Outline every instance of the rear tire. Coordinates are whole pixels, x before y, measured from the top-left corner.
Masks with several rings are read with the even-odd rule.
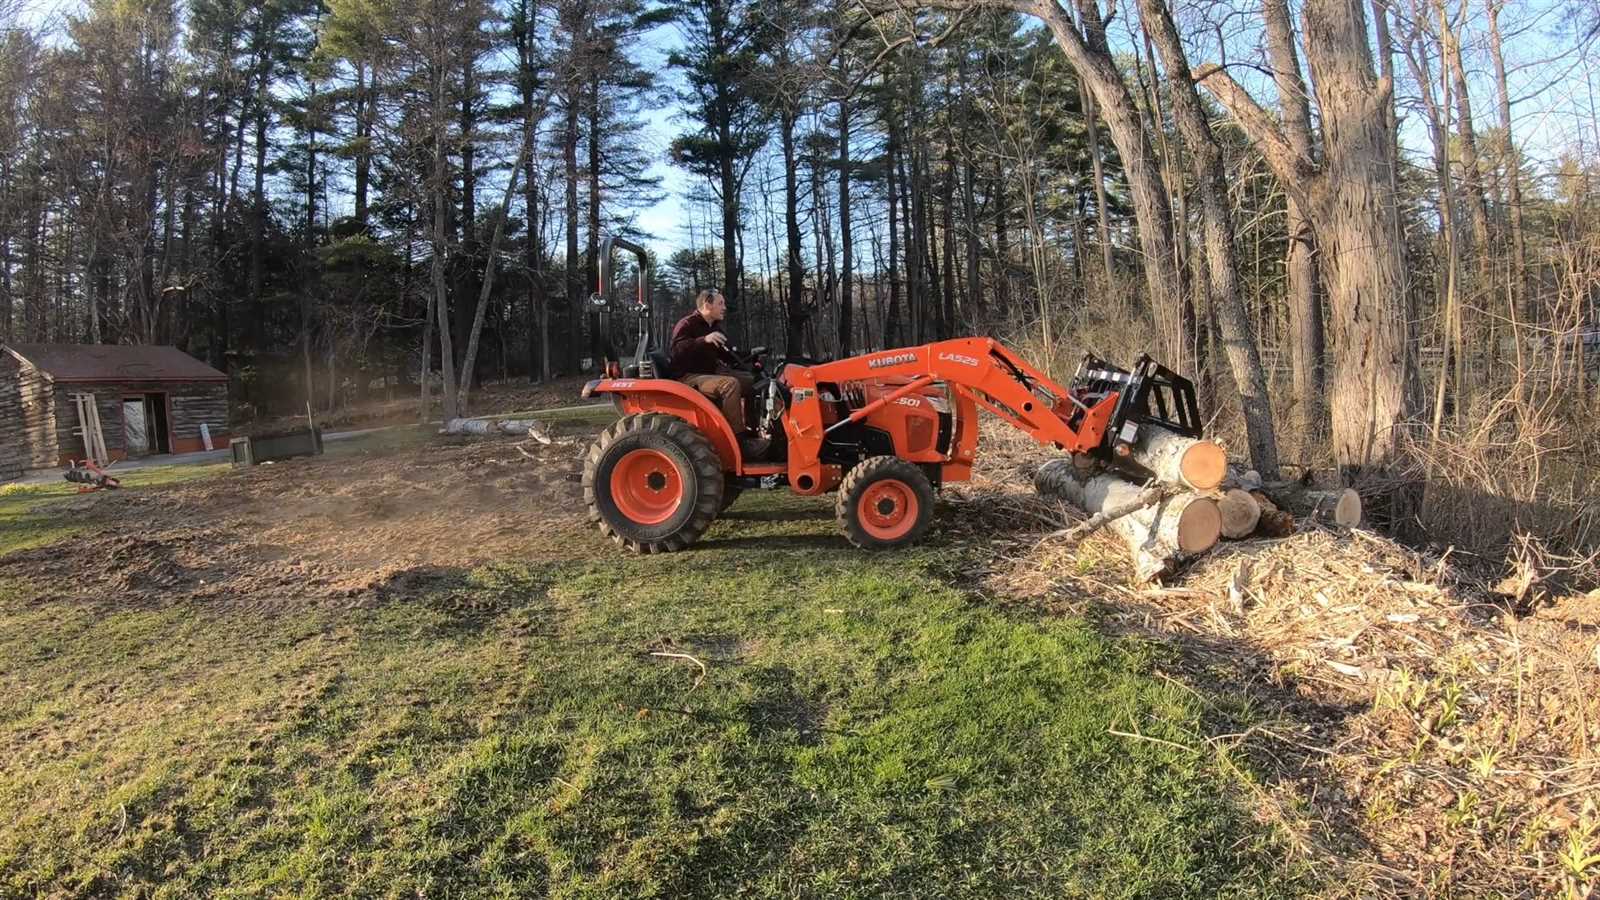
[[[727,482],[724,487],[724,491],[719,513],[724,512],[734,504],[742,492],[742,488],[735,484]]]
[[[840,486],[836,500],[836,518],[851,544],[864,549],[886,549],[914,542],[925,534],[932,521],[934,505],[934,490],[926,475],[918,466],[893,456],[881,456],[867,459],[850,470]]]
[[[700,537],[715,519],[723,504],[725,480],[720,459],[707,438],[687,422],[671,415],[643,414],[624,417],[601,434],[586,456],[582,482],[590,520],[616,542],[640,554],[682,550]]]

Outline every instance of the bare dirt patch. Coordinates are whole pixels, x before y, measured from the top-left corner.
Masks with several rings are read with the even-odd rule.
[[[254,467],[180,485],[137,491],[103,492],[63,501],[52,509],[88,529],[67,541],[0,559],[0,575],[28,580],[38,602],[74,601],[123,607],[191,603],[263,611],[310,603],[369,605],[435,588],[442,578],[486,561],[555,561],[583,554],[594,540],[585,527],[580,480],[582,457],[594,426],[554,426],[556,441],[550,444],[506,438],[438,438],[423,446],[390,453],[333,451],[327,456]]]

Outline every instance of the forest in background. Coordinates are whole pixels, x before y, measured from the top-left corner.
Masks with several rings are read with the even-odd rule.
[[[735,343],[828,357],[972,333],[1000,335],[1064,378],[1087,349],[1127,365],[1144,350],[1196,380],[1217,427],[1263,475],[1331,465],[1378,497],[1378,518],[1463,547],[1498,553],[1526,529],[1567,550],[1593,546],[1600,262],[1596,183],[1600,129],[1588,84],[1600,12],[1591,2],[1507,4],[1500,0],[1132,0],[753,3],[748,0],[190,0],[92,0],[56,16],[0,1],[0,341],[173,343],[231,374],[243,413],[333,408],[400,391],[419,392],[423,412],[467,410],[481,380],[572,375],[594,359],[602,327],[626,347],[632,322],[598,317],[588,303],[606,234],[683,243],[653,268],[659,331],[708,285],[728,294]],[[669,162],[690,176],[681,235],[639,234],[637,213],[662,197],[646,115],[675,108]],[[1565,112],[1518,117],[1526,84],[1572,97]]]

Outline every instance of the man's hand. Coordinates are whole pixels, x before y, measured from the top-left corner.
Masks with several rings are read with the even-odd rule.
[[[728,342],[728,338],[724,333],[718,332],[711,332],[702,339],[707,343],[713,345],[721,349],[726,349]]]

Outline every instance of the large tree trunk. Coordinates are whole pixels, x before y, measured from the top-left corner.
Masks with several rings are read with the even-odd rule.
[[[898,263],[900,246],[898,171],[898,130],[895,112],[892,106],[887,115],[886,168],[887,205],[889,302],[883,327],[884,349],[894,348],[902,343],[899,324],[900,284]]]
[[[1188,147],[1190,167],[1201,197],[1207,275],[1211,309],[1219,326],[1235,384],[1241,399],[1252,463],[1266,477],[1276,478],[1278,466],[1277,449],[1266,379],[1239,285],[1226,173],[1220,149],[1212,134],[1173,20],[1164,0],[1140,0],[1141,15],[1162,57],[1173,99],[1174,113]]]
[[[598,277],[602,198],[601,182],[602,150],[602,129],[599,92],[599,76],[591,76],[587,101],[588,124],[587,143],[587,183],[588,192],[587,227],[585,238],[585,283],[588,291],[599,292]],[[587,317],[590,324],[590,353],[598,361],[602,356],[602,348],[609,345],[610,335],[600,333],[603,319],[596,313],[590,313]]]
[[[439,333],[444,396],[442,415],[446,420],[459,416],[459,409],[446,273],[447,257],[447,238],[446,223],[450,181],[446,161],[445,146],[447,137],[444,65],[435,65],[436,72],[434,80],[433,163],[431,172],[433,201],[432,271],[431,276]],[[440,51],[436,59],[445,57]]]
[[[579,220],[577,147],[579,139],[579,88],[574,75],[568,74],[566,86],[565,130],[562,143],[565,185],[565,271],[567,310],[569,332],[566,336],[569,363],[575,371],[582,353],[583,327],[582,285],[579,270],[578,224]]]
[[[1199,77],[1258,146],[1284,187],[1304,201],[1317,232],[1319,273],[1331,299],[1330,342],[1335,363],[1329,385],[1335,458],[1345,476],[1352,478],[1365,468],[1385,469],[1398,460],[1401,427],[1417,407],[1409,370],[1403,257],[1391,173],[1395,149],[1387,125],[1386,109],[1393,80],[1374,76],[1361,0],[1307,0],[1305,11],[1306,48],[1322,122],[1325,159],[1320,167],[1293,148],[1269,114],[1251,99],[1247,91],[1219,67],[1207,66]]]
[[[1286,201],[1286,228],[1288,243],[1286,266],[1288,285],[1292,382],[1299,413],[1299,428],[1303,442],[1311,440],[1325,431],[1324,330],[1322,305],[1316,277],[1315,242],[1312,227],[1299,199],[1291,194]],[[1284,134],[1294,153],[1308,161],[1314,158],[1310,120],[1309,99],[1301,72],[1286,0],[1264,0],[1262,11],[1267,34],[1268,50],[1277,89]]]
[[[1503,149],[1512,242],[1512,273],[1511,286],[1513,301],[1512,311],[1515,316],[1519,311],[1524,321],[1531,321],[1533,312],[1528,303],[1526,249],[1524,230],[1519,157],[1513,136],[1510,101],[1498,19],[1504,0],[1486,0],[1490,33],[1490,48],[1494,69],[1500,125],[1505,143]]]
[[[1109,230],[1109,214],[1102,159],[1098,120],[1099,116],[1093,93],[1084,91],[1080,83],[1079,89],[1082,96],[1083,114],[1090,154],[1095,196],[1098,240],[1106,288],[1111,288],[1114,284],[1113,245]]]
[[[485,316],[491,300],[497,267],[498,252],[502,240],[511,202],[514,196],[524,160],[530,155],[531,133],[525,132],[524,141],[517,157],[510,170],[510,176],[500,204],[496,210],[491,238],[488,248],[480,292],[460,375],[460,393],[458,410],[468,409],[472,382],[468,374],[474,370]]]
[[[461,251],[456,260],[457,276],[454,286],[454,323],[453,339],[466,343],[475,315],[473,301],[477,296],[480,283],[478,272],[480,255],[476,211],[476,159],[475,58],[471,52],[465,52],[462,68],[462,96],[460,109],[461,172],[461,202],[460,207]],[[475,377],[475,372],[464,372],[460,383],[464,386]]]
[[[1334,457],[1348,478],[1363,469],[1388,467],[1399,453],[1399,428],[1412,414],[1415,401],[1408,390],[1403,249],[1397,242],[1396,201],[1388,186],[1394,150],[1385,126],[1384,106],[1392,90],[1392,81],[1374,76],[1361,0],[1307,0],[1304,15],[1307,56],[1322,117],[1327,174],[1319,192],[1317,215],[1324,280],[1330,295],[1334,365],[1330,388]]]
[[[1175,263],[1170,207],[1158,166],[1134,102],[1116,64],[1104,46],[1103,28],[1092,2],[1079,3],[1087,36],[1079,31],[1065,11],[1053,0],[1040,0],[1028,10],[1046,23],[1081,81],[1092,91],[1123,165],[1137,221],[1146,282],[1156,325],[1159,348],[1168,365],[1180,370],[1188,367],[1189,336],[1184,330],[1183,291]]]
[[[802,257],[802,237],[799,224],[798,207],[798,180],[795,141],[796,115],[786,110],[780,114],[780,134],[785,167],[784,180],[785,264],[788,280],[786,296],[788,323],[786,338],[786,353],[790,358],[804,355],[803,335],[809,312],[804,303],[804,265]]]

